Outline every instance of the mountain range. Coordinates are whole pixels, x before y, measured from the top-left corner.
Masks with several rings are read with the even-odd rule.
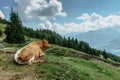
[[[120,26],[116,26],[116,27],[103,28],[98,30],[86,32],[85,33],[81,33],[77,32],[79,33],[75,33],[71,34],[73,33],[65,35],[66,37],[70,36],[71,37],[76,38],[81,41],[84,41],[90,44],[90,46],[91,46],[97,49],[104,50],[105,48],[106,51],[114,54],[120,56],[120,44],[119,46],[120,42]]]

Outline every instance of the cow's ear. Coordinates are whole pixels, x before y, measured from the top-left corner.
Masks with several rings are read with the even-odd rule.
[[[44,39],[42,39],[42,42],[45,43],[47,41]]]

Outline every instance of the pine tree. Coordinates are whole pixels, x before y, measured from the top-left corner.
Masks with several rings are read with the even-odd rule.
[[[67,42],[67,47],[70,48],[71,48],[71,41],[70,37],[68,37]]]
[[[65,37],[63,39],[63,43],[62,43],[64,47],[67,47],[67,41]]]
[[[106,59],[107,59],[107,54],[104,48],[103,54],[103,58]]]
[[[2,36],[2,30],[0,28],[0,36]]]
[[[10,20],[10,22],[5,31],[6,37],[5,41],[9,43],[20,43],[25,42],[24,31],[23,33],[22,23],[18,15],[18,13],[16,13],[12,10],[14,9],[11,9]]]

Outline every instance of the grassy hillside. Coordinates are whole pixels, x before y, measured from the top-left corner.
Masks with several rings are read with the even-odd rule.
[[[5,27],[6,29],[7,24],[0,23],[0,28],[4,33]]]
[[[109,60],[101,59],[101,58],[89,55],[83,52],[77,51],[73,49],[69,48],[62,47],[55,45],[50,45],[52,46],[48,49],[44,51],[46,55],[45,58],[45,62],[43,63],[37,63],[33,65],[29,66],[30,65],[20,65],[14,62],[14,54],[15,52],[26,44],[32,41],[36,41],[38,39],[35,39],[25,36],[27,43],[23,44],[10,44],[3,42],[4,37],[5,38],[4,34],[1,38],[0,36],[0,80],[103,80],[120,80],[120,64],[116,63],[111,60]],[[6,26],[5,24],[0,24],[0,29],[4,30]]]
[[[50,45],[52,46],[48,49],[44,51],[46,54],[45,59],[47,60],[43,63],[37,63],[33,65],[29,66],[30,65],[19,65],[15,63],[13,58],[14,54],[16,51],[18,49],[25,45],[26,44],[11,44],[3,43],[1,44],[5,46],[2,48],[0,48],[0,80],[120,80],[120,68],[112,65],[111,64],[101,60],[92,56],[86,55],[85,53],[81,52],[71,49],[58,46],[54,45]]]
[[[0,23],[0,36],[4,36],[5,36],[4,33],[5,29],[7,25],[7,24]],[[0,41],[2,38],[0,37]]]

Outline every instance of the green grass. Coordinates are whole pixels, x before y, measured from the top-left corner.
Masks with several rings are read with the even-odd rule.
[[[46,61],[47,62],[41,63],[37,63],[33,65],[29,66],[30,65],[19,65],[14,62],[14,54],[10,53],[1,53],[0,51],[0,68],[3,68],[3,70],[9,72],[16,77],[17,76],[15,74],[20,75],[19,76],[19,78],[23,80],[31,80],[29,79],[36,80],[34,79],[41,80],[120,80],[120,68],[104,62],[100,61],[94,61],[90,59],[95,57],[87,57],[89,56],[82,52],[80,52],[75,50],[62,47],[54,45],[51,45],[51,48],[48,49],[44,51],[46,55],[45,57]],[[7,46],[7,44],[5,45],[9,48],[12,46],[16,46],[17,49],[25,45],[25,44],[13,44]],[[5,75],[10,75],[6,73]],[[10,76],[10,77],[11,78],[13,76]]]
[[[35,67],[36,72],[38,72],[38,73],[43,75],[41,76],[45,79],[47,78],[53,80],[51,79],[57,80],[55,79],[62,80],[103,80],[101,79],[106,80],[120,80],[119,73],[120,73],[120,69],[118,69],[118,68],[111,65],[107,65],[95,62],[89,61],[83,59],[79,59],[68,57],[59,57],[47,55],[46,60],[47,58],[48,62],[44,64],[40,67],[37,65]]]
[[[21,65],[17,64],[14,60],[14,50],[18,49],[22,47],[32,41],[39,41],[36,39],[25,36],[27,43],[19,44],[10,44],[3,42],[0,43],[0,44],[4,45],[4,47],[0,49],[0,79],[3,80],[41,80],[120,80],[120,67],[118,67],[111,65],[112,63],[112,61],[108,61],[94,56],[89,55],[83,52],[77,51],[76,50],[58,46],[54,45],[50,45],[52,46],[48,49],[44,51],[46,55],[45,57],[46,61],[43,63],[37,63],[33,65]],[[1,24],[0,22],[0,28],[3,32],[5,30],[6,24]],[[6,52],[7,49],[9,53]],[[5,76],[7,77],[4,77]]]
[[[0,23],[0,29],[4,32],[7,25],[7,24]]]

